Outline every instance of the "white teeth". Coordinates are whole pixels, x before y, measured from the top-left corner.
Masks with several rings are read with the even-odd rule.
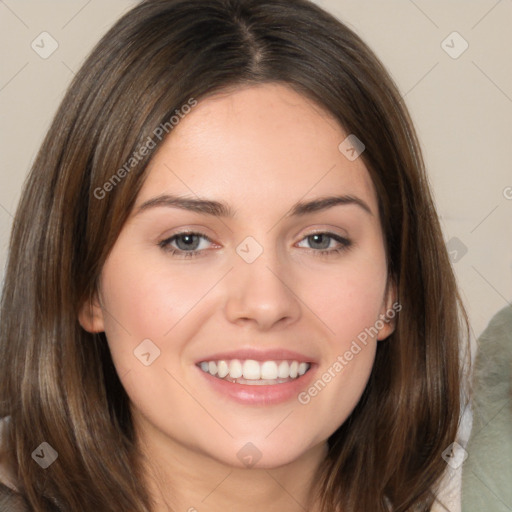
[[[310,368],[310,363],[294,361],[273,361],[273,360],[261,362],[249,359],[242,361],[236,359],[232,360],[206,361],[201,362],[199,366],[203,371],[221,379],[230,380],[239,380],[241,384],[250,381],[257,382],[261,384],[265,384],[280,383],[295,379],[305,374]]]
[[[229,365],[229,376],[234,379],[242,377],[243,372],[242,369],[242,365],[240,361],[238,360],[232,360]]]
[[[289,365],[287,361],[283,361],[279,364],[278,373],[278,377],[281,378],[285,378],[289,377]]]
[[[298,365],[299,364],[297,361],[293,361],[290,366],[290,376],[291,378],[295,378],[297,377]]]
[[[227,376],[229,373],[229,367],[226,361],[222,360],[218,362],[217,367],[217,373],[219,378],[223,378]]]
[[[272,361],[265,361],[261,366],[261,379],[269,380],[276,379],[277,379],[278,375],[278,371],[276,362]]]
[[[243,378],[250,380],[259,380],[261,377],[261,372],[260,365],[257,361],[253,360],[246,360],[243,364]]]

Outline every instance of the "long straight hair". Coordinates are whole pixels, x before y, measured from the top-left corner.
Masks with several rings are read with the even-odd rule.
[[[213,94],[255,84],[283,83],[309,98],[332,114],[347,133],[355,134],[366,146],[361,156],[376,188],[387,255],[389,277],[396,281],[401,308],[393,335],[378,344],[375,363],[364,394],[350,416],[328,440],[328,454],[317,473],[318,498],[324,512],[430,511],[445,464],[440,454],[456,439],[461,405],[462,367],[458,357],[468,326],[433,203],[420,147],[410,116],[390,75],[367,45],[344,24],[308,0],[147,0],[134,7],[104,35],[75,77],[57,113],[25,183],[13,226],[0,312],[0,417],[10,416],[6,448],[20,494],[34,511],[151,512],[153,503],[143,483],[141,455],[137,450],[128,397],[115,371],[104,333],[90,335],[78,323],[79,307],[92,299],[103,264],[128,216],[144,180],[148,163],[165,138],[155,135],[163,125],[170,134],[169,120],[188,104]],[[43,472],[30,455],[44,440],[58,451],[58,459]],[[151,141],[152,149],[145,154],[139,149]]]

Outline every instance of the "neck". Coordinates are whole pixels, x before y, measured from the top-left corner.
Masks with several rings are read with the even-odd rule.
[[[138,433],[138,441],[145,458],[145,482],[155,503],[154,512],[224,512],[228,510],[244,510],[244,512],[260,512],[264,510],[270,512],[319,512],[318,504],[314,501],[317,489],[315,488],[317,470],[327,454],[327,443],[321,443],[313,447],[292,462],[278,467],[266,468],[235,468],[170,439],[162,433],[140,429]]]

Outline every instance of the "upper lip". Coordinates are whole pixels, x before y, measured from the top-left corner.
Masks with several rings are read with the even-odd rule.
[[[312,357],[297,352],[279,348],[271,349],[261,349],[248,348],[232,351],[218,352],[208,355],[196,360],[196,364],[206,361],[233,360],[235,359],[242,360],[255,360],[260,362],[274,360],[288,360],[309,363],[315,362]]]

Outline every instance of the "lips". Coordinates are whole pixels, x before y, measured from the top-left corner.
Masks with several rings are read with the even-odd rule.
[[[213,390],[240,403],[251,405],[269,405],[285,402],[296,397],[300,390],[306,387],[311,378],[311,369],[317,365],[312,357],[284,349],[262,350],[243,349],[235,351],[210,354],[196,361],[196,366],[203,377],[210,385]]]

